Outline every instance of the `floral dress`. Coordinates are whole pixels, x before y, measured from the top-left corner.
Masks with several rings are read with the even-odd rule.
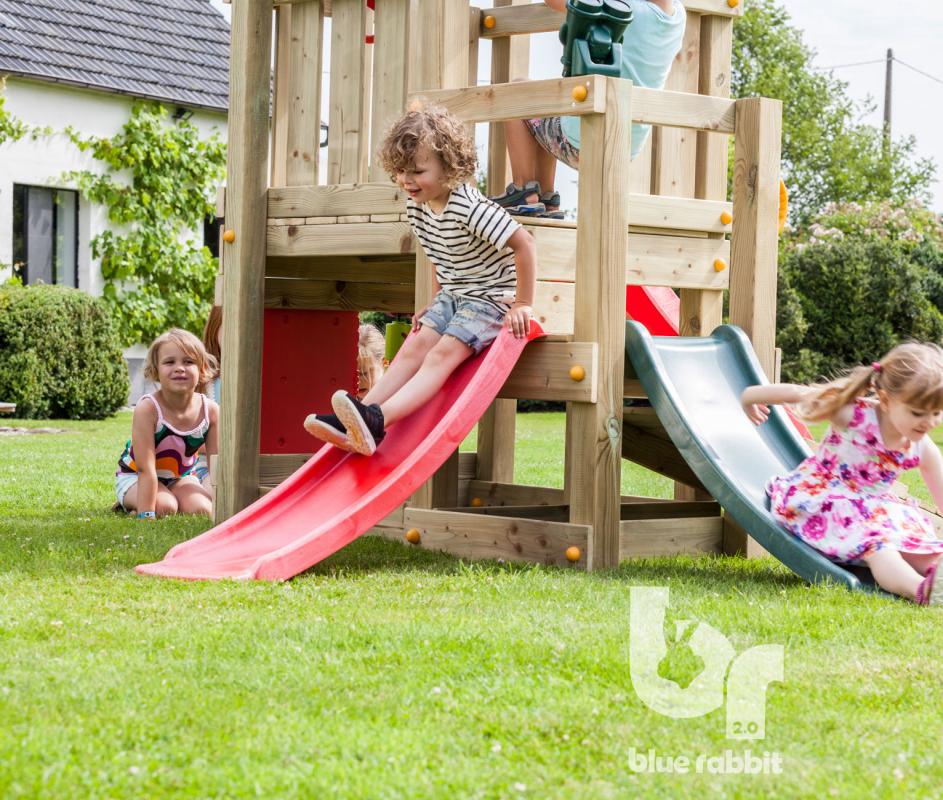
[[[908,442],[903,450],[889,450],[883,445],[875,403],[859,398],[855,403],[851,421],[845,430],[830,427],[816,454],[806,458],[792,473],[771,479],[767,485],[773,516],[790,532],[835,561],[862,565],[862,557],[886,547],[903,552],[923,554],[943,553],[943,541],[937,538],[929,518],[911,501],[905,501],[894,494],[892,487],[899,473],[919,466],[922,442]]]

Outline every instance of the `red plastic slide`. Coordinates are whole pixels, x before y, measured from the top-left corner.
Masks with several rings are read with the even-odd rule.
[[[460,366],[433,400],[409,417],[392,426],[374,456],[367,458],[326,445],[285,482],[239,513],[206,533],[172,548],[161,562],[140,565],[135,569],[142,574],[191,579],[219,579],[223,578],[284,580],[304,571],[360,536],[412,495],[451,455],[487,409],[515,365],[527,341],[544,335],[534,322],[529,340],[517,340],[505,328],[492,346]]]

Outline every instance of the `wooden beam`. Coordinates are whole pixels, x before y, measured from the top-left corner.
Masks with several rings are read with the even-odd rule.
[[[685,94],[685,93],[634,87],[632,100],[633,104],[632,121],[637,122],[726,133],[733,133],[735,124],[735,101],[727,99]]]
[[[654,557],[696,553],[718,554],[723,552],[723,518],[718,515],[703,518],[650,520],[629,520],[620,523],[620,558],[625,559],[645,557]]]
[[[405,213],[405,197],[399,187],[385,180],[357,185],[277,187],[269,190],[268,205],[268,218],[334,217],[348,215]],[[663,197],[633,193],[628,196],[633,213],[629,231],[645,229],[670,234],[681,232],[695,232],[720,235],[731,233],[731,224],[722,222],[722,214],[732,212],[732,203],[721,200],[711,200]],[[568,220],[559,220],[520,218],[520,222],[533,232],[538,228],[549,228],[576,231],[576,222]]]
[[[593,114],[605,112],[605,95],[601,88],[604,77],[596,75],[574,77],[435,91],[425,91],[420,94],[432,102],[445,107],[464,122],[489,122],[510,119],[522,119],[540,116]],[[578,102],[573,99],[572,92],[577,86],[585,87],[588,93],[585,100]]]
[[[622,454],[624,458],[683,484],[698,489],[703,489],[702,484],[684,460],[669,437],[652,409],[628,407],[623,410],[623,429]]]
[[[499,392],[498,397],[540,400],[573,401],[595,403],[597,395],[598,345],[594,342],[546,342],[536,341],[526,347],[508,379]],[[584,374],[580,380],[574,380],[570,373],[571,367],[582,367]]]
[[[364,311],[378,311],[394,314],[407,314],[413,310],[414,284],[367,283],[326,280],[322,281],[290,279],[268,278],[265,282],[265,308]]]
[[[499,8],[483,9],[482,38],[499,39],[505,37],[547,32],[559,30],[565,20],[565,14],[554,10],[540,3],[509,8]],[[685,0],[684,7],[690,12],[730,17],[739,16],[743,13],[742,3],[731,9],[726,0]],[[495,18],[493,27],[486,27],[483,20],[488,16]]]
[[[265,235],[268,168],[272,23],[272,8],[266,1],[237,3],[232,10],[231,33],[228,170],[227,228],[235,232],[235,241],[226,245],[224,332],[223,356],[227,366],[227,378],[222,387],[219,472],[214,512],[217,523],[228,518],[255,500],[258,492],[261,371],[262,304],[264,291]]]
[[[416,247],[411,228],[407,222],[391,223],[354,223],[339,225],[269,226],[267,240],[268,256],[346,256],[399,255],[415,252]]]
[[[310,452],[300,454],[265,454],[260,456],[259,484],[272,486],[280,484],[298,470],[313,456]],[[312,439],[313,449],[320,449],[318,445]]]
[[[782,128],[782,107],[780,101],[763,98],[751,98],[737,101],[737,130],[735,138],[734,203],[730,290],[730,322],[743,328],[750,338],[759,361],[768,376],[775,373],[775,328],[777,281],[779,184]]]
[[[415,279],[415,259],[413,255],[401,256],[357,257],[353,256],[333,257],[269,257],[266,262],[266,278],[292,278],[310,280],[327,280],[348,282],[371,283],[413,284]]]
[[[566,443],[568,463],[570,522],[592,526],[589,565],[591,569],[616,567],[619,559],[619,497],[620,493],[622,400],[624,362],[625,276],[629,214],[628,192],[631,139],[632,84],[616,79],[603,79],[606,113],[584,117],[581,121],[581,178],[579,186],[579,207],[585,219],[595,223],[580,225],[577,232],[577,260],[574,337],[578,341],[597,341],[599,348],[599,384],[597,404],[574,403],[569,406],[572,424],[568,425]]]
[[[268,217],[273,218],[297,218],[370,214],[406,213],[405,192],[385,178],[371,183],[316,186],[312,185],[270,188],[268,195]]]
[[[457,556],[478,559],[501,559],[507,561],[524,561],[563,566],[586,567],[590,529],[586,525],[445,511],[407,508],[404,515],[404,527],[419,529],[421,537],[420,546],[436,550],[443,550]],[[581,560],[571,564],[566,557],[566,550],[572,546],[580,547]]]
[[[470,502],[480,501],[483,506],[493,506],[546,505],[558,505],[564,503],[564,493],[562,489],[517,484],[485,480],[474,480],[469,483],[469,498]]]

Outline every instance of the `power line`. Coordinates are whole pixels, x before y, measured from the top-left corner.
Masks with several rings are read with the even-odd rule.
[[[943,79],[936,77],[905,62],[900,59],[895,57],[894,60],[898,63],[925,77],[938,83],[943,84]]]
[[[885,59],[877,59],[865,61],[842,64],[826,67],[817,67],[814,69],[821,71],[828,71],[838,69],[883,63],[884,63]]]
[[[848,68],[885,63],[884,58],[835,65],[824,67],[815,67],[815,71],[829,71]],[[940,78],[913,66],[894,56],[891,60],[933,81],[943,85],[943,78]]]

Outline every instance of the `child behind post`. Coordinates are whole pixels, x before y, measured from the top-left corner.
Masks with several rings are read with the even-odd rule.
[[[367,393],[379,380],[383,373],[386,344],[383,336],[377,328],[370,324],[360,324],[358,332],[358,398],[362,399]]]
[[[943,592],[933,589],[943,548],[928,517],[913,503],[903,501],[894,493],[894,484],[900,472],[918,467],[938,509],[943,507],[943,457],[928,433],[943,420],[943,349],[933,344],[908,343],[895,347],[879,362],[856,368],[844,377],[826,384],[807,386],[784,384],[752,386],[743,391],[741,401],[747,415],[757,426],[767,420],[770,403],[798,403],[800,414],[810,421],[828,420],[831,424],[816,454],[806,459],[789,474],[772,478],[767,486],[773,516],[792,534],[837,563],[868,566],[880,587],[921,604],[943,605]]]
[[[134,411],[132,422],[132,435],[119,459],[115,480],[117,502],[125,511],[136,511],[139,518],[152,519],[179,512],[210,515],[212,510],[211,495],[202,487],[194,472],[198,452],[205,444],[208,455],[217,454],[218,407],[198,390],[215,375],[216,363],[197,337],[185,330],[173,329],[154,340],[146,356],[144,372],[146,378],[159,384],[158,390],[141,398]]]
[[[334,414],[309,415],[304,425],[312,435],[341,447],[370,456],[385,435],[385,428],[410,414],[431,399],[461,362],[490,345],[504,325],[521,339],[529,332],[535,286],[535,247],[532,237],[502,209],[466,182],[473,177],[476,165],[475,143],[459,120],[441,108],[415,108],[396,122],[384,140],[380,155],[384,167],[406,193],[409,223],[433,267],[434,301],[413,317],[413,334],[406,340],[397,358],[362,400],[340,390],[332,399]]]
[[[493,199],[514,214],[562,218],[559,195],[554,188],[557,160],[561,161],[575,170],[579,170],[580,118],[576,115],[506,121],[505,129],[513,180],[502,195]],[[635,85],[647,88],[660,89],[664,86],[673,62],[681,48],[686,22],[686,13],[680,0],[623,0],[633,11],[633,20],[626,30],[622,46],[621,77],[632,80]],[[635,157],[642,148],[651,130],[651,125],[633,123],[631,158]],[[566,0],[544,0],[547,6],[559,11],[566,11]]]

